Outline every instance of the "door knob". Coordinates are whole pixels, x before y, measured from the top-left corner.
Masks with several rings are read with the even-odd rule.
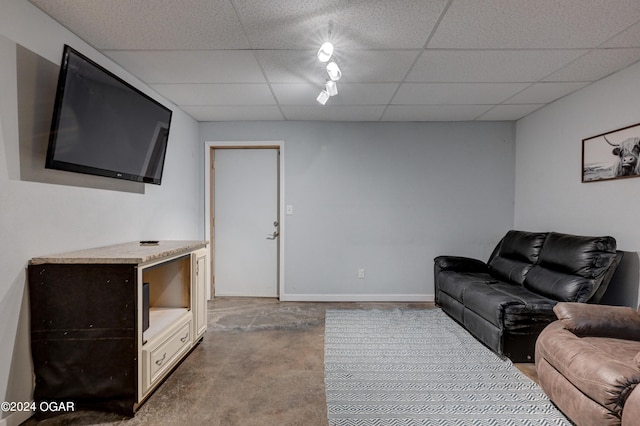
[[[273,234],[267,236],[266,238],[270,240],[274,240],[279,236],[279,232],[277,230],[273,232]]]

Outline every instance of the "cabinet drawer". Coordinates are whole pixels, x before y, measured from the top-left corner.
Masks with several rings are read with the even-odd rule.
[[[149,353],[149,368],[148,372],[150,379],[149,385],[151,385],[176,363],[174,362],[179,359],[183,353],[189,349],[191,345],[191,336],[192,324],[190,320],[182,326],[174,333]]]

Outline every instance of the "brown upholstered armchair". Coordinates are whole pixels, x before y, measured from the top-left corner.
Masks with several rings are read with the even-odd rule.
[[[640,425],[640,375],[640,314],[631,308],[625,307],[571,303],[559,303],[553,308],[558,320],[547,326],[536,341],[536,365],[540,386],[561,411],[578,426],[600,426],[611,425],[636,426]]]

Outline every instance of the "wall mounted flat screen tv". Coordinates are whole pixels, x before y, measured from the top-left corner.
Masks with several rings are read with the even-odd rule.
[[[156,184],[161,182],[172,111],[65,44],[60,71],[45,167],[49,168]]]

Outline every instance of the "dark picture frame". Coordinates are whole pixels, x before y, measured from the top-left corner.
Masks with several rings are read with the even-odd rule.
[[[582,183],[636,177],[640,177],[640,123],[590,137],[582,140]]]

